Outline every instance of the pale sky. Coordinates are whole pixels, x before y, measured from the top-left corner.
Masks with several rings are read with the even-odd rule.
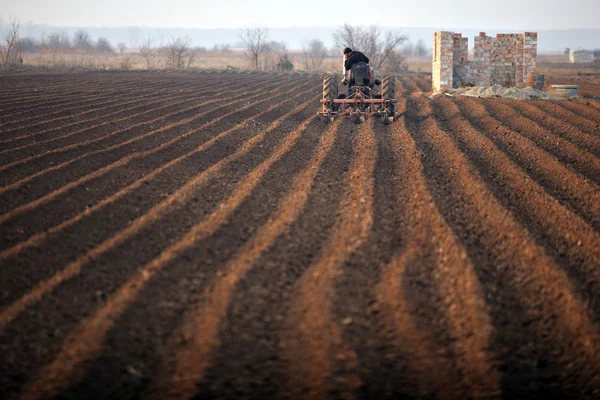
[[[600,28],[600,0],[499,0],[495,1],[475,0],[398,0],[394,1],[370,0],[213,0],[0,0],[0,17],[6,21],[9,16],[17,16],[22,23],[47,24],[57,26],[105,26],[109,27],[130,26],[200,28],[235,28],[260,24],[270,27],[338,26],[346,22],[355,25],[368,25],[377,24],[384,27],[438,27],[530,30],[543,29]]]

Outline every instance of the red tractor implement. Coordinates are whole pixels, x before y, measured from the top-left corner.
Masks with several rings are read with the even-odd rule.
[[[391,76],[385,76],[381,79],[373,79],[373,75],[367,64],[359,63],[352,66],[349,80],[344,76],[342,83],[350,85],[347,94],[339,93],[338,89],[339,75],[335,74],[326,74],[323,81],[323,97],[321,101],[322,109],[319,113],[325,122],[333,121],[337,115],[350,115],[358,122],[364,122],[370,115],[376,115],[386,124],[393,122],[396,115],[396,103],[395,78]]]

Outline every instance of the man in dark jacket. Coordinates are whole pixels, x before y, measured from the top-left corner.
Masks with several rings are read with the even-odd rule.
[[[345,64],[344,62],[345,71],[349,71],[353,64],[360,62],[364,62],[368,64],[370,62],[368,57],[365,56],[362,52],[358,51],[353,51],[350,47],[345,47],[344,52]]]
[[[346,47],[343,52],[344,56],[344,76],[342,82],[345,86],[350,78],[349,72],[354,64],[362,62],[369,64],[369,58],[365,56],[362,52],[358,51],[354,51],[350,48]]]

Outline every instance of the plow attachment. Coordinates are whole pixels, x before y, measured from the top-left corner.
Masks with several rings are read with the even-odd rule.
[[[353,117],[356,122],[363,122],[370,116],[374,115],[381,118],[382,122],[386,124],[392,123],[396,116],[395,110],[396,108],[395,77],[391,76],[386,76],[381,80],[381,84],[379,88],[375,88],[374,85],[352,85],[348,96],[338,94],[338,76],[335,74],[329,74],[324,77],[323,84],[323,97],[320,103],[323,109],[318,113],[324,122],[333,121],[337,115],[349,115]]]
[[[323,108],[319,114],[322,116],[324,121],[333,121],[337,115],[347,115],[355,117],[358,122],[364,122],[369,116],[374,115],[381,118],[385,124],[393,122],[395,115],[394,111],[395,107],[396,99],[351,98],[350,99],[320,100]]]

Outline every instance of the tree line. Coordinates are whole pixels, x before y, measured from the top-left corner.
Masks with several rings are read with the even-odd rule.
[[[317,38],[307,41],[302,47],[300,57],[294,60],[301,65],[294,66],[285,42],[275,41],[270,38],[268,28],[260,25],[246,27],[239,30],[238,36],[251,69],[289,71],[299,67],[308,71],[320,71],[324,69],[324,61],[328,58],[341,58],[341,48],[348,47],[359,50],[368,55],[374,68],[396,73],[406,69],[405,59],[407,55],[427,55],[427,50],[421,39],[414,46],[400,30],[383,33],[380,27],[376,25],[365,27],[343,24],[333,34],[334,48],[328,49],[323,40]],[[9,68],[23,63],[23,53],[93,55],[107,55],[126,52],[127,48],[125,43],[118,43],[115,48],[105,36],[93,40],[85,29],[78,29],[72,37],[63,32],[53,32],[38,39],[19,36],[20,22],[16,17],[10,17],[0,45],[0,65]],[[165,68],[182,69],[191,67],[198,55],[207,51],[218,52],[232,52],[230,44],[216,44],[210,51],[203,47],[194,46],[192,40],[187,37],[172,37],[165,41],[151,37],[144,40],[136,50],[143,59],[148,69]],[[0,32],[3,32],[2,21],[0,19]],[[331,63],[326,67],[331,69]],[[56,62],[52,65],[61,65]]]
[[[408,36],[403,34],[400,30],[390,31],[384,34],[379,26],[375,25],[366,28],[349,24],[344,24],[333,33],[334,45],[333,49],[328,49],[323,41],[319,39],[309,40],[302,48],[302,68],[309,71],[322,71],[324,60],[330,55],[341,58],[341,49],[348,47],[359,50],[368,55],[374,68],[384,70],[391,73],[397,73],[407,69],[404,56],[416,54],[421,55],[428,54],[422,41],[420,41],[414,46],[408,42]],[[251,60],[251,64],[254,69],[264,68],[261,62],[265,55],[270,53],[273,49],[270,45],[268,28],[263,26],[244,27],[239,34],[240,40],[244,44],[247,57]],[[289,62],[287,51],[279,51],[279,65]]]
[[[0,64],[6,68],[10,68],[23,63],[23,53],[30,53],[73,52],[83,53],[106,54],[112,54],[116,51],[107,38],[103,37],[92,40],[89,34],[83,29],[77,30],[72,38],[63,32],[55,32],[44,36],[39,39],[28,37],[20,37],[20,32],[21,24],[17,17],[10,17],[6,29],[3,29],[3,22],[0,18],[0,32],[5,31],[3,39],[0,43]],[[122,52],[125,46],[123,42],[118,45]]]

